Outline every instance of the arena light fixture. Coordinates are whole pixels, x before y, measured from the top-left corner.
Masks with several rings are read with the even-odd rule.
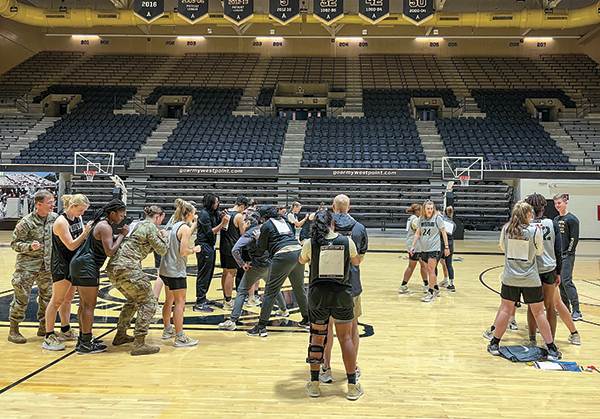
[[[88,39],[93,38],[99,38],[99,35],[91,35],[77,34],[75,35],[71,35],[72,38],[84,38]]]
[[[523,39],[527,40],[538,41],[550,41],[554,39],[553,37],[526,37]]]
[[[256,40],[261,41],[282,41],[285,39],[282,37],[256,37]]]
[[[363,40],[363,38],[361,37],[337,37],[334,39],[338,41],[349,40]]]
[[[424,41],[441,41],[445,38],[435,37],[416,37],[415,40]]]
[[[203,36],[177,36],[177,39],[197,40],[203,40],[206,38]]]

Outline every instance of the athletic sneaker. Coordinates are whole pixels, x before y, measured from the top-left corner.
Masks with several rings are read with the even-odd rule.
[[[445,287],[447,286],[449,282],[448,279],[445,279],[440,283],[439,284],[440,287]]]
[[[487,329],[483,332],[483,337],[489,340],[491,340],[494,336],[494,332],[492,329],[492,327],[491,327]]]
[[[361,384],[357,382],[356,384],[348,384],[348,388],[347,397],[348,400],[356,400],[361,397],[364,393],[364,389],[362,388]]]
[[[93,340],[87,342],[79,341],[79,345],[76,352],[80,355],[85,354],[94,354],[103,352],[107,349],[107,345],[100,344]]]
[[[162,339],[168,339],[172,338],[176,336],[176,331],[173,325],[169,325],[165,328],[164,328],[162,336]]]
[[[42,346],[43,348],[44,349],[52,351],[60,351],[65,349],[65,344],[61,343],[59,339],[55,334],[51,334],[51,335],[44,339]]]
[[[581,345],[581,343],[580,336],[578,332],[574,332],[576,333],[571,333],[568,337],[569,342],[570,342],[575,345]]]
[[[573,313],[571,315],[573,321],[582,321],[583,319],[582,313],[578,311],[573,311]]]
[[[556,349],[557,350],[553,350],[549,349],[548,350],[547,360],[552,361],[556,361],[561,359],[562,357],[562,353]]]
[[[511,330],[518,330],[518,326],[516,322],[516,320],[509,320],[508,327]]]
[[[356,370],[355,371],[357,380],[361,375],[361,371],[359,366],[357,364],[356,366]]]
[[[191,339],[191,338],[187,336],[183,331],[181,336],[176,336],[174,342],[174,346],[177,347],[181,347],[194,346],[198,344],[198,340]]]
[[[307,384],[305,388],[310,397],[320,397],[319,381],[312,381],[308,383]]]
[[[230,319],[228,319],[228,320],[219,324],[219,328],[220,330],[224,330],[235,331],[237,327],[236,322]]]
[[[246,303],[246,306],[249,307],[256,307],[260,305],[261,304],[260,299],[255,296],[250,296],[252,297],[249,297]]]
[[[451,292],[455,292],[456,290],[454,285],[450,284],[451,285],[446,286],[447,291]]]
[[[426,295],[421,298],[421,301],[424,302],[431,302],[435,301],[435,294],[433,293],[428,292]]]
[[[427,285],[423,284],[422,287],[422,289],[423,293],[427,293],[429,289],[429,285]]]
[[[401,294],[411,294],[414,292],[408,288],[408,285],[400,285],[398,288],[398,292]]]
[[[234,300],[232,299],[228,301],[225,301],[223,305],[223,309],[228,311],[232,311],[234,307]]]
[[[266,337],[267,337],[267,332],[266,328],[255,325],[251,330],[247,331],[247,335],[249,336]]]
[[[330,369],[324,370],[321,367],[319,374],[319,380],[324,383],[329,383],[333,382],[332,373],[331,367]]]
[[[306,330],[310,330],[310,320],[309,322],[308,318],[304,318],[298,323],[298,327],[300,327],[306,329]]]
[[[193,311],[198,312],[213,312],[214,310],[213,308],[209,307],[210,306],[206,303],[196,303],[193,307]]]
[[[488,352],[494,356],[499,356],[500,354],[499,349],[499,345],[490,343],[487,347]]]
[[[438,290],[434,290],[434,293],[436,297],[441,297],[442,294],[440,289],[436,289]]]
[[[275,313],[276,316],[281,317],[289,317],[290,313],[289,314],[289,310],[285,309],[284,310],[278,309]]]
[[[104,341],[101,339],[97,339],[97,338],[92,336],[91,342],[92,342],[97,345],[104,346]],[[75,349],[77,352],[79,349],[79,347],[81,343],[80,337],[79,337],[76,344]]]
[[[537,346],[537,340],[535,340],[525,339],[521,345],[524,346]]]
[[[62,341],[74,341],[78,340],[78,332],[72,328],[71,328],[66,332],[64,333],[60,330],[57,334],[59,340]]]

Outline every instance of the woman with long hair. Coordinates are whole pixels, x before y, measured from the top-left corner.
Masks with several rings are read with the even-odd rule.
[[[533,208],[525,202],[520,201],[515,204],[509,222],[503,227],[500,238],[499,249],[505,252],[505,264],[502,282],[501,295],[501,305],[494,321],[494,335],[487,348],[492,355],[500,355],[499,346],[500,340],[506,330],[513,307],[523,298],[523,302],[529,305],[539,329],[546,343],[548,350],[547,358],[552,361],[560,359],[561,355],[553,341],[550,325],[544,314],[543,296],[542,287],[537,265],[536,256],[540,256],[544,253],[542,225],[531,224],[534,214]]]
[[[81,194],[71,195],[66,194],[61,197],[63,204],[63,211],[53,224],[51,269],[52,277],[52,296],[45,313],[46,323],[46,334],[42,345],[44,349],[55,351],[63,350],[66,346],[61,342],[76,340],[78,335],[70,326],[71,304],[77,288],[72,285],[72,280],[69,271],[69,265],[77,249],[83,242],[92,227],[91,222],[84,226],[81,216],[89,207],[90,203],[87,197]],[[59,333],[55,335],[54,328],[57,312],[60,314],[61,328]]]
[[[80,333],[77,349],[79,354],[97,353],[106,350],[106,346],[92,339],[92,331],[95,309],[99,287],[100,270],[107,257],[111,257],[115,254],[124,238],[129,233],[129,225],[124,225],[117,236],[113,235],[112,225],[122,223],[127,210],[124,202],[114,199],[95,213],[91,230],[84,242],[79,248],[70,263],[70,274],[80,296],[80,300],[78,314]]]
[[[412,257],[416,252],[415,250],[418,242],[420,249],[420,256],[422,261],[426,264],[428,276],[428,283],[429,287],[427,293],[421,300],[424,302],[431,302],[441,295],[437,281],[436,268],[442,254],[447,257],[450,253],[448,244],[448,240],[445,229],[445,225],[441,216],[437,212],[434,204],[431,200],[427,200],[423,205],[423,213],[419,218],[418,225],[409,253]],[[445,249],[441,252],[440,234],[441,234]]]
[[[310,365],[311,380],[306,386],[306,390],[311,397],[320,396],[319,369],[323,361],[323,357],[330,318],[332,318],[340,344],[348,381],[348,391],[346,397],[351,400],[357,400],[365,391],[357,381],[356,366],[356,352],[352,336],[352,322],[354,318],[354,306],[351,294],[350,265],[359,266],[360,260],[354,241],[349,238],[334,232],[334,221],[332,216],[327,210],[320,210],[315,215],[310,237],[303,245],[299,260],[302,265],[310,262],[308,305],[310,322],[310,338],[307,361]]]
[[[196,208],[189,202],[178,198],[175,202],[176,209],[172,227],[169,233],[168,249],[161,262],[160,275],[165,285],[166,299],[162,310],[164,328],[162,339],[168,339],[175,336],[174,347],[195,346],[199,340],[190,339],[183,331],[183,322],[187,288],[187,256],[199,253],[203,248],[199,245],[190,248],[190,240],[192,233],[196,230],[198,219],[196,215]],[[172,309],[174,328],[170,323]]]
[[[444,272],[444,279],[440,284],[440,286],[445,287],[448,291],[452,292],[456,291],[454,284],[454,268],[452,262],[454,252],[453,241],[453,234],[456,229],[456,224],[453,219],[454,214],[454,210],[452,206],[447,206],[444,211],[443,219],[447,236],[449,250],[449,254],[444,256],[440,261]],[[439,238],[443,241],[443,237]]]
[[[407,221],[406,230],[406,241],[407,249],[409,252],[409,264],[404,273],[402,284],[398,288],[398,292],[402,294],[411,294],[414,292],[408,288],[408,283],[414,272],[416,266],[418,261],[420,267],[420,272],[423,282],[423,291],[427,291],[428,287],[427,270],[426,264],[421,259],[419,245],[417,241],[414,253],[410,255],[410,249],[412,245],[415,234],[418,227],[418,222],[421,215],[422,207],[419,203],[415,203],[405,210],[410,215]]]
[[[154,295],[150,280],[142,268],[142,262],[152,251],[164,256],[167,250],[167,232],[158,229],[165,217],[165,210],[158,206],[144,207],[145,219],[131,226],[131,232],[125,239],[115,254],[109,261],[107,267],[107,275],[111,283],[127,300],[121,310],[117,325],[117,332],[112,343],[116,346],[128,343],[134,342],[131,355],[144,355],[158,353],[161,348],[147,345],[145,341],[151,321],[158,307],[157,299]],[[134,314],[136,314],[136,322],[134,336],[129,336],[126,332],[129,327]]]

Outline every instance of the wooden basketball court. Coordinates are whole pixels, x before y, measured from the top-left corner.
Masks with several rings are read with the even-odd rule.
[[[308,333],[295,324],[301,318],[296,308],[288,321],[272,317],[268,338],[248,337],[244,331],[256,322],[260,308],[244,310],[244,325],[234,332],[219,331],[217,326],[227,312],[217,309],[205,318],[192,311],[195,266],[190,268],[186,333],[201,342],[193,348],[174,348],[171,340],[161,340],[162,324],[153,324],[148,341],[161,347],[159,355],[130,357],[130,345],[111,346],[122,297],[104,278],[100,289],[95,336],[103,336],[109,347],[104,354],[76,355],[73,342],[67,342],[67,351],[51,352],[41,349],[42,338],[35,336],[37,303],[31,302],[22,331],[29,343],[20,346],[6,341],[8,306],[12,298],[11,278],[16,254],[10,249],[10,232],[0,232],[0,259],[4,267],[0,275],[0,351],[3,360],[0,369],[0,402],[3,418],[24,417],[184,417],[279,418],[378,417],[409,418],[556,417],[596,418],[600,374],[540,371],[524,364],[516,364],[488,354],[482,333],[493,321],[500,297],[481,283],[499,291],[503,257],[497,250],[497,240],[491,234],[455,243],[456,294],[445,291],[435,303],[421,303],[421,280],[416,274],[410,282],[414,295],[398,295],[397,288],[407,264],[403,232],[389,230],[385,232],[371,231],[370,250],[361,267],[364,292],[359,359],[365,395],[355,402],[345,400],[346,382],[338,344],[333,347],[333,384],[321,384],[322,397],[311,400],[303,389],[309,377],[306,359]],[[598,347],[600,333],[600,254],[597,242],[586,241],[579,244],[574,274],[585,321],[576,323],[583,342],[579,347],[569,344],[567,328],[559,321],[556,340],[565,360],[600,367]],[[507,331],[503,344],[519,344],[527,337],[525,309],[517,310],[518,331]],[[220,269],[217,269],[208,298],[220,298]],[[152,256],[145,263],[152,272]]]

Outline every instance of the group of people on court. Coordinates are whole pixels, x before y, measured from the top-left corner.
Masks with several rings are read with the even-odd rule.
[[[493,324],[483,335],[490,340],[487,350],[493,355],[500,355],[500,340],[511,323],[516,330],[515,311],[521,300],[528,305],[528,322],[529,338],[525,345],[536,346],[536,328],[539,330],[548,352],[547,359],[554,361],[563,357],[554,342],[557,322],[557,312],[569,330],[568,341],[576,346],[581,344],[580,336],[573,321],[582,320],[576,288],[573,293],[572,273],[576,247],[579,236],[579,224],[577,218],[566,210],[569,196],[565,194],[556,195],[553,199],[559,215],[553,220],[543,217],[547,201],[542,195],[534,193],[522,201],[517,202],[513,208],[510,221],[502,228],[499,247],[505,254],[505,265],[502,279],[501,304]],[[563,298],[555,291],[558,286]],[[572,313],[568,312],[571,305]]]
[[[456,228],[456,224],[453,219],[454,211],[452,206],[437,208],[431,200],[426,200],[423,205],[416,203],[410,206],[406,211],[410,215],[407,221],[406,230],[406,244],[409,255],[409,264],[404,273],[403,280],[398,289],[399,294],[413,294],[412,290],[408,287],[408,283],[414,272],[418,262],[423,283],[422,287],[424,295],[420,300],[424,302],[434,302],[436,297],[441,297],[440,285],[451,292],[455,292],[454,277],[454,271],[452,260],[454,251],[453,240],[453,234]],[[437,279],[439,261],[443,267],[444,279],[439,285]]]
[[[161,256],[159,276],[165,287],[166,295],[163,311],[163,339],[174,338],[174,347],[197,345],[198,341],[187,336],[182,328],[187,285],[187,256],[196,254],[198,263],[195,311],[211,311],[216,302],[208,300],[206,296],[215,267],[215,235],[221,231],[222,286],[224,298],[222,308],[232,311],[231,317],[218,327],[223,330],[235,330],[245,301],[262,278],[266,284],[258,324],[246,332],[250,336],[267,337],[267,326],[274,304],[278,303],[277,315],[285,317],[290,315],[281,291],[285,279],[289,278],[302,318],[298,326],[311,330],[307,361],[310,365],[311,379],[305,388],[312,398],[320,395],[319,382],[332,383],[330,363],[334,324],[341,346],[348,383],[347,399],[356,400],[365,392],[357,379],[360,374],[356,361],[358,349],[358,318],[361,314],[360,295],[362,291],[358,266],[368,247],[366,228],[349,215],[350,203],[346,195],[338,195],[333,201],[332,212],[322,209],[299,220],[295,216],[301,206],[296,202],[289,214],[271,206],[262,206],[259,210],[251,199],[239,197],[231,209],[219,211],[219,197],[208,192],[204,197],[202,210],[198,216],[193,203],[178,198],[175,202],[176,211],[165,229],[160,229],[165,217],[165,210],[157,206],[145,207],[145,219],[112,230],[125,219],[126,207],[121,200],[113,200],[95,213],[92,220],[84,225],[81,217],[91,204],[84,195],[62,195],[63,211],[56,215],[54,196],[43,189],[34,195],[36,210],[19,221],[13,233],[11,245],[18,255],[13,280],[15,292],[10,308],[9,341],[21,344],[27,341],[18,328],[23,319],[34,282],[39,288],[38,336],[44,336],[43,349],[56,351],[65,349],[65,341],[76,340],[77,354],[99,353],[108,349],[103,341],[93,337],[92,330],[100,280],[100,270],[108,258],[106,273],[111,283],[125,298],[112,345],[133,344],[131,355],[145,355],[159,352],[160,348],[146,343],[149,326],[159,306],[149,278],[142,269],[142,261],[152,252]],[[79,335],[70,327],[71,305],[76,289],[79,296],[78,320]],[[310,262],[308,294],[304,282],[305,264]],[[304,237],[301,243],[296,237],[295,227],[303,227]],[[136,320],[133,337],[126,333],[135,314]],[[53,331],[58,312],[62,326],[59,332]],[[232,299],[233,284],[239,274],[236,299]],[[191,241],[193,232],[197,232],[195,245]]]

